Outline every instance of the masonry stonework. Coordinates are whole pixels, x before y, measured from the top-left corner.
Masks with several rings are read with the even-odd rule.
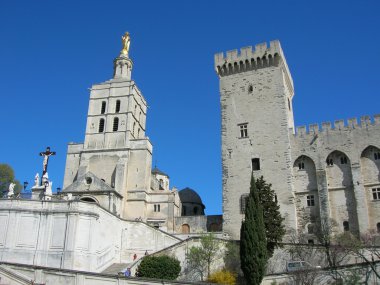
[[[380,116],[363,116],[359,123],[354,119],[336,121],[333,127],[328,123],[310,125],[308,129],[304,127],[294,128],[292,101],[294,94],[293,81],[286,62],[284,54],[278,41],[272,41],[268,47],[266,43],[241,49],[215,55],[215,68],[220,80],[220,92],[222,127],[223,211],[223,231],[232,238],[238,239],[241,221],[243,217],[242,200],[249,191],[251,175],[258,177],[262,175],[273,186],[288,230],[294,230],[312,237],[315,227],[320,225],[321,221],[332,222],[338,231],[348,230],[355,234],[363,233],[369,230],[380,230],[379,197],[374,194],[380,186],[379,174],[380,166]]]

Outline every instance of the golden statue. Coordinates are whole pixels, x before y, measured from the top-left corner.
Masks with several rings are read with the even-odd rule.
[[[129,49],[130,45],[130,36],[128,32],[126,32],[122,37],[122,47],[121,54],[128,56]]]

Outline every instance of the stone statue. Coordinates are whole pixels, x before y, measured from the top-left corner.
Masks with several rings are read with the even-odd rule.
[[[8,195],[8,199],[9,198],[13,196],[14,196],[14,188],[16,184],[11,182],[9,186],[7,197]]]
[[[130,36],[128,32],[126,32],[122,37],[122,47],[121,54],[122,54],[128,57],[128,55],[130,44]]]
[[[52,195],[52,186],[53,182],[52,181],[48,181],[47,185],[46,186],[45,195],[50,196]]]
[[[34,181],[34,187],[38,187],[39,185],[39,173],[36,173]]]

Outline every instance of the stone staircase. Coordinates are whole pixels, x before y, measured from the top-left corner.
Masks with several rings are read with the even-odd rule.
[[[114,263],[108,267],[103,271],[100,273],[105,274],[109,274],[116,275],[120,272],[121,272],[125,273],[123,272],[132,264],[128,263]]]

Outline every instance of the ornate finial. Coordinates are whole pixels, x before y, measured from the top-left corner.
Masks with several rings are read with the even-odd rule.
[[[122,54],[128,57],[128,55],[130,44],[130,37],[129,32],[126,32],[122,37],[122,47],[121,54]]]

